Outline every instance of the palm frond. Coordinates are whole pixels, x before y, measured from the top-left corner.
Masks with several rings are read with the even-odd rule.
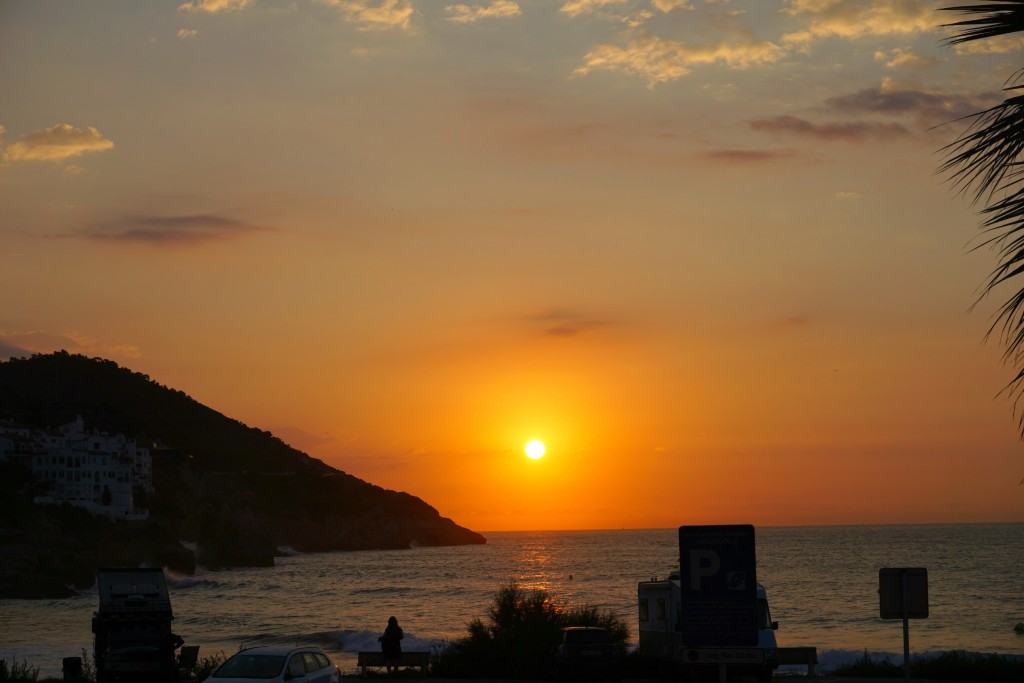
[[[939,170],[949,175],[955,189],[972,196],[972,203],[983,203],[982,239],[979,245],[994,247],[998,254],[998,264],[982,287],[978,302],[1000,287],[1018,281],[1024,274],[1024,95],[1019,94],[1022,72],[1018,71],[1007,83],[1007,97],[1002,103],[964,118],[971,123],[955,141],[941,150],[946,156]],[[986,336],[998,335],[1004,348],[1004,361],[1018,370],[1002,392],[1012,396],[1020,434],[1024,437],[1024,344],[1024,287],[1018,287],[999,307]],[[987,2],[943,8],[943,11],[956,12],[969,18],[943,25],[958,30],[944,43],[951,45],[1024,31],[1024,0],[994,0]]]
[[[954,45],[965,42],[1004,35],[1024,30],[1024,0],[997,0],[976,4],[940,8],[940,11],[948,11],[976,17],[946,24],[942,27],[962,29],[944,41],[948,45]]]
[[[1024,160],[1024,96],[1014,96],[984,111],[968,117],[974,119],[968,128],[952,143],[944,148],[947,158],[940,168],[943,173],[950,173],[955,187],[967,192],[973,187],[976,202],[998,191],[1006,190],[1009,184],[1016,183],[1024,171],[1021,165]]]

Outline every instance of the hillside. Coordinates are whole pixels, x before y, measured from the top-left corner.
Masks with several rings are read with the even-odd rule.
[[[149,521],[110,523],[68,506],[32,505],[33,488],[27,474],[4,464],[0,477],[0,553],[13,560],[0,567],[0,597],[55,597],[73,587],[89,586],[96,566],[150,564],[192,573],[196,562],[208,567],[271,565],[276,547],[287,546],[303,552],[485,543],[483,536],[459,526],[417,497],[372,485],[292,448],[268,432],[251,428],[198,403],[181,391],[173,390],[109,361],[60,352],[0,363],[0,418],[35,428],[51,428],[82,416],[89,428],[122,434],[146,445],[152,444],[155,494],[146,502],[151,514]],[[195,554],[178,543],[196,544]]]

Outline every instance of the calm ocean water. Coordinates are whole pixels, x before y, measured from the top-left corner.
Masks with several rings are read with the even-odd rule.
[[[487,533],[488,545],[480,546],[299,555],[277,559],[277,567],[200,573],[193,577],[170,575],[176,632],[206,655],[233,652],[242,646],[276,643],[316,643],[328,650],[344,671],[355,669],[355,651],[377,648],[376,637],[393,614],[406,631],[406,649],[427,649],[463,635],[468,621],[485,616],[496,589],[512,578],[527,588],[544,589],[561,603],[594,605],[613,610],[636,627],[636,582],[666,575],[679,564],[676,529],[643,530]],[[978,652],[1024,655],[1024,635],[1015,633],[1013,625],[1024,621],[1024,524],[757,528],[758,580],[766,586],[781,646],[815,645],[824,669],[853,660],[864,652],[892,654],[897,663],[902,657],[902,622],[878,619],[878,569],[884,567],[923,567],[928,568],[930,617],[910,622],[910,649],[916,653],[961,649]],[[91,615],[98,605],[95,590],[68,600],[0,601],[0,658],[31,663],[45,675],[60,676],[60,659],[91,648]]]

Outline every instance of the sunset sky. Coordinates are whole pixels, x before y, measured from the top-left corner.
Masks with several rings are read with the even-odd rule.
[[[944,2],[909,0],[244,0],[146,1],[1,0],[0,10],[0,358],[59,350],[109,358],[369,482],[419,495],[446,516],[475,530],[661,527],[707,523],[793,524],[1024,521],[1024,458],[1011,401],[997,395],[1011,376],[997,338],[983,341],[1003,292],[970,310],[997,257],[979,244],[977,210],[937,170],[959,126],[940,125],[999,101],[1004,80],[1024,64],[1021,39],[943,47]],[[533,438],[547,445],[544,458],[526,458],[524,445]]]

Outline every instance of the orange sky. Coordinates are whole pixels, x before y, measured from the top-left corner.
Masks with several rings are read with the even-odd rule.
[[[182,3],[11,1],[0,6],[0,283],[7,296],[0,312],[0,356],[66,350],[114,360],[370,482],[416,494],[456,521],[477,530],[666,527],[697,523],[793,524],[1024,521],[1024,461],[1010,402],[995,396],[1010,377],[997,342],[981,342],[1000,297],[969,310],[996,257],[976,244],[977,214],[935,171],[956,126],[934,127],[997,101],[1003,80],[1020,66],[1019,41],[957,49],[941,47],[939,2],[900,0],[483,0],[466,4],[412,0],[198,0]],[[533,437],[548,444],[544,459],[526,459],[522,446]]]

